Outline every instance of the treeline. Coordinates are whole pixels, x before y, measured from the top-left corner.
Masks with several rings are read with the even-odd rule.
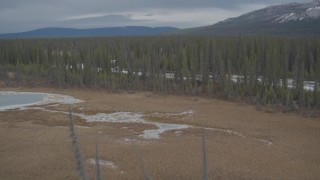
[[[320,107],[319,83],[320,79],[320,38],[287,38],[265,37],[110,37],[106,38],[37,39],[13,40],[0,40],[0,66],[1,80],[8,86],[13,79],[15,83],[34,86],[41,85],[61,87],[92,87],[105,88],[113,90],[144,90],[168,93],[196,95],[204,95],[227,98],[245,98],[264,105],[281,105],[288,110],[299,107],[316,108]],[[312,89],[305,88],[307,80],[312,85]]]

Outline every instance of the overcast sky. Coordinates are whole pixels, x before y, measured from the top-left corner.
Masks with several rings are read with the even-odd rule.
[[[149,26],[153,27],[162,26],[171,26],[181,28],[194,27],[213,24],[224,19],[238,16],[244,13],[271,5],[293,2],[308,2],[312,0],[0,0],[0,33],[18,32],[31,30],[46,27],[61,27],[82,28],[105,27],[128,26]]]

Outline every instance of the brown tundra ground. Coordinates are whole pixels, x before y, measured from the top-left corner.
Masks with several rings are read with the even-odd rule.
[[[95,179],[95,165],[91,162],[95,157],[96,143],[99,147],[100,169],[103,179],[142,179],[147,175],[153,179],[201,179],[202,175],[202,131],[201,127],[205,128],[209,179],[318,179],[320,175],[320,120],[315,118],[311,119],[301,117],[292,113],[286,114],[279,113],[273,114],[256,110],[254,106],[213,99],[180,96],[160,95],[147,92],[135,93],[110,93],[101,90],[75,89],[62,90],[41,88],[37,89],[22,88],[18,89],[1,88],[0,90],[29,91],[49,92],[68,95],[84,100],[84,103],[74,104],[70,107],[74,113],[90,114],[120,112],[137,112],[143,114],[145,120],[167,123],[189,125],[193,128],[167,131],[161,134],[159,139],[145,139],[140,136],[145,129],[157,129],[151,124],[133,123],[88,122],[74,115],[75,130],[78,136],[79,144],[83,157],[84,164],[90,178]],[[67,114],[33,109],[27,110],[13,110],[0,112],[0,179],[79,179],[73,154]],[[46,110],[68,111],[68,105],[55,106],[45,105]]]

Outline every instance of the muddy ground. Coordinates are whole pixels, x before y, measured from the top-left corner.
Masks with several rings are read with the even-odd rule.
[[[62,90],[41,88],[37,89],[20,88],[12,89],[0,88],[3,90],[49,92],[73,96],[86,102],[72,105],[71,110],[76,113],[90,114],[120,112],[136,112],[144,114],[147,121],[190,125],[194,128],[168,131],[161,134],[159,139],[145,139],[140,136],[144,130],[157,128],[148,124],[132,123],[86,122],[79,117],[74,116],[75,127],[86,170],[90,179],[95,179],[96,170],[92,161],[95,157],[97,143],[101,162],[100,168],[103,179],[143,179],[144,175],[155,179],[202,179],[202,128],[208,128],[204,130],[206,141],[209,179],[316,179],[320,177],[320,119],[304,118],[298,115],[277,113],[273,114],[259,111],[253,106],[247,104],[227,102],[221,100],[182,96],[160,95],[148,92],[136,93],[110,93],[101,90],[77,89]],[[11,110],[0,113],[0,179],[79,179],[73,152],[68,123],[68,115],[63,113],[56,113],[34,109],[27,110]],[[52,106],[47,105],[42,107],[49,110],[69,111],[67,105]]]

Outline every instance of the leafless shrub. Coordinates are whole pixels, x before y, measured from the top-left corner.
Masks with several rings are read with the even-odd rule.
[[[78,173],[79,172],[81,180],[87,180],[88,178],[87,173],[86,173],[84,165],[82,156],[80,150],[76,133],[74,127],[70,105],[69,106],[69,122],[70,136],[72,140],[73,152],[75,157],[77,169]]]
[[[202,156],[203,160],[202,158],[203,162],[203,174],[202,179],[204,180],[208,180],[208,170],[207,155],[206,144],[205,131],[203,128],[202,133]]]
[[[135,144],[134,150],[135,148],[136,156],[136,157],[140,166],[141,170],[142,168],[143,174],[143,179],[146,180],[151,180],[151,178],[148,172],[146,167],[145,166],[143,158],[139,152],[138,151],[136,146]]]
[[[95,157],[96,165],[96,180],[102,180],[101,174],[100,171],[99,156],[98,146],[96,143],[96,153]]]

